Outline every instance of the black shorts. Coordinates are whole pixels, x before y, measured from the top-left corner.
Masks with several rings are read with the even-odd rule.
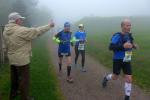
[[[71,54],[70,52],[66,53],[64,53],[58,52],[58,57],[63,57],[64,56],[68,57],[72,55]]]
[[[113,73],[117,75],[119,75],[121,71],[122,68],[124,74],[128,75],[132,75],[132,73],[131,62],[123,62],[123,59],[118,59],[120,60],[113,60]]]

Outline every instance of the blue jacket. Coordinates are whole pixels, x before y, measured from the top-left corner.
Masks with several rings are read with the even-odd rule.
[[[79,41],[85,41],[86,39],[86,33],[84,32],[77,31],[74,35],[74,37],[78,40],[80,40],[74,44],[77,46],[79,45]]]
[[[125,51],[129,50],[133,50],[131,49],[125,49],[123,46],[124,43],[128,42],[133,43],[133,38],[131,34],[132,33],[130,33],[123,35],[122,36],[121,32],[118,32],[116,33],[112,36],[111,41],[109,48],[111,51],[112,49],[114,53],[113,57],[114,61],[116,59],[123,59],[125,56]]]
[[[70,42],[71,38],[71,34],[73,33],[69,32],[66,32],[62,31],[58,33],[55,37],[57,38],[62,42],[59,43],[58,52],[61,53],[70,53],[70,47],[71,43]]]

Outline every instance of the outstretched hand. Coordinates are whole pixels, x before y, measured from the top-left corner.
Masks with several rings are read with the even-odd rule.
[[[49,27],[54,27],[55,25],[53,21],[50,21],[49,25],[51,26]]]

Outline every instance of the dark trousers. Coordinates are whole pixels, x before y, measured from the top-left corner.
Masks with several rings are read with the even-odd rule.
[[[79,54],[81,54],[82,60],[81,59],[82,67],[84,67],[85,61],[85,50],[78,50],[78,46],[75,46],[75,64],[77,64],[77,59],[78,61]]]
[[[29,63],[28,65],[20,66],[11,65],[11,85],[10,96],[10,100],[14,100],[12,99],[14,98],[19,94],[20,94],[21,100],[28,100],[29,92]]]

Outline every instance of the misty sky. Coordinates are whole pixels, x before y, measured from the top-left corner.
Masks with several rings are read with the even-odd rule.
[[[43,5],[51,9],[53,16],[58,22],[67,21],[75,21],[83,17],[88,16],[103,16],[101,17],[110,16],[139,16],[144,15],[142,16],[150,15],[150,0],[39,0],[40,4],[38,5]]]

